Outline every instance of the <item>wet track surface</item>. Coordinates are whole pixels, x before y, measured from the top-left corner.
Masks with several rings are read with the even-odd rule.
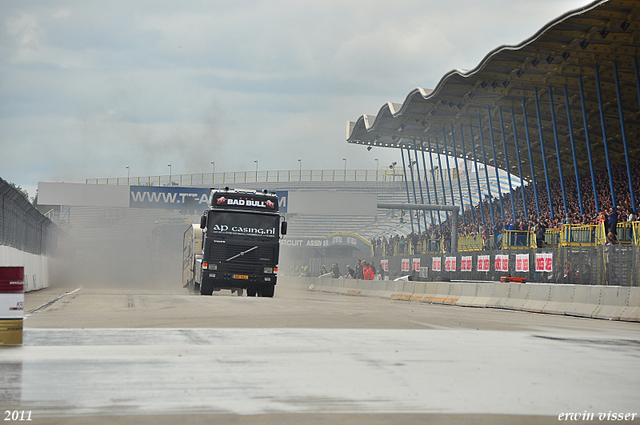
[[[213,414],[217,417],[292,414],[312,415],[371,414],[381,419],[387,414],[419,415],[416,423],[430,423],[424,419],[452,415],[517,415],[524,420],[528,414],[556,419],[561,412],[640,412],[640,327],[636,324],[483,309],[471,309],[314,293],[292,283],[284,286],[275,299],[243,298],[226,296],[200,297],[178,293],[82,290],[28,295],[23,347],[3,348],[0,354],[3,405],[30,410],[37,418],[90,418],[98,423],[106,414],[141,418],[152,415]],[[358,416],[347,416],[347,423],[357,423]]]

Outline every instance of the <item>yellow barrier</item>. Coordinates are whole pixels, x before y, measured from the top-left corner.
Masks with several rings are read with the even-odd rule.
[[[561,229],[545,229],[544,247],[592,246],[601,245],[607,243],[605,225],[602,223],[598,225],[563,225]],[[527,231],[512,230],[503,232],[500,238],[499,247],[495,246],[495,236],[490,236],[487,245],[489,249],[518,249],[539,248],[535,235]],[[410,241],[399,242],[393,245],[393,255],[400,255],[438,253],[444,252],[444,241],[440,240],[423,240],[418,242],[414,250]],[[618,243],[640,245],[640,221],[635,222],[624,222],[618,223],[617,230]],[[461,236],[458,240],[458,252],[480,251],[484,250],[484,242],[481,234],[471,236]]]
[[[21,345],[23,341],[23,319],[2,319],[0,322],[0,345]]]
[[[508,230],[503,232],[502,239],[502,249],[528,249],[530,245],[529,237],[530,235],[528,231],[514,230]]]

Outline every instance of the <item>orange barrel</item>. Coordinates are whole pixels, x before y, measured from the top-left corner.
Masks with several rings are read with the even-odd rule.
[[[21,345],[22,341],[24,310],[24,268],[20,266],[18,267],[0,267],[0,345]]]

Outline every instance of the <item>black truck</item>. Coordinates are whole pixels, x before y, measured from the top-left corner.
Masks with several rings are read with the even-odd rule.
[[[200,226],[203,230],[202,281],[200,285],[200,294],[209,295],[221,289],[230,289],[241,295],[245,289],[248,296],[273,297],[277,278],[280,235],[285,235],[287,224],[278,213],[279,207],[277,196],[265,190],[261,192],[233,190],[226,188],[222,190],[212,190],[208,209],[201,218]]]

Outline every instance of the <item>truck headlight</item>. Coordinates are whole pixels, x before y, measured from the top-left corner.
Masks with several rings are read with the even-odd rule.
[[[273,273],[273,268],[271,267],[265,267],[264,269],[264,273],[266,274],[270,274]]]
[[[208,269],[211,270],[218,270],[218,265],[216,264],[209,264]]]

